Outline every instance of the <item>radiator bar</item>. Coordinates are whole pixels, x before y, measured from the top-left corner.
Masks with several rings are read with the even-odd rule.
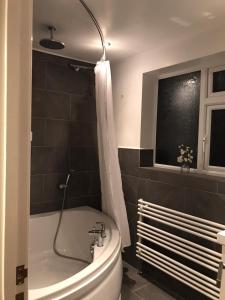
[[[148,202],[143,200],[144,199],[139,199],[138,202],[138,204],[143,204],[149,206],[156,207],[154,208],[159,208],[161,210],[170,212],[177,215],[182,216],[188,219],[194,220],[217,227],[220,229],[218,230],[225,230],[225,225],[218,223],[207,220],[202,218],[196,217],[192,215],[188,214],[178,211],[165,207]]]
[[[143,212],[149,215],[150,216],[156,217],[161,219],[164,220],[172,222],[174,224],[180,225],[186,228],[193,230],[197,232],[202,233],[208,236],[210,236],[216,239],[217,235],[216,233],[210,232],[206,230],[202,229],[192,225],[187,224],[183,222],[179,221],[176,220],[171,217],[170,218],[165,216],[160,215],[159,213],[155,213],[150,211],[148,211],[144,208],[140,209],[139,207],[139,211],[142,213]]]
[[[202,238],[208,240],[212,242],[217,243],[217,242],[216,238],[213,238],[202,234],[189,229],[183,227],[166,221],[160,219],[143,213],[139,212],[138,211],[138,215],[154,220],[161,223],[172,227],[186,232]]]
[[[204,262],[217,268],[216,271],[217,273],[217,269],[219,268],[219,263],[213,262],[206,258],[199,256],[199,255],[192,252],[183,248],[183,247],[178,246],[173,243],[163,240],[162,239],[155,236],[149,236],[151,235],[144,233],[146,232],[140,232],[142,231],[138,230],[138,234],[144,235],[149,238],[161,242],[162,245],[165,244],[171,247],[171,249],[173,252],[175,248],[176,249],[189,255],[199,260]]]
[[[205,282],[196,276],[185,271],[180,268],[176,267],[172,264],[164,261],[158,257],[148,253],[146,253],[147,251],[142,250],[140,254],[139,252],[139,255],[146,255],[146,258],[150,259],[158,263],[161,263],[164,267],[169,269],[182,277],[185,277],[186,280],[193,282],[199,287],[203,288],[204,290],[209,291],[208,289],[210,289],[212,294],[217,296],[217,295],[219,292],[220,291],[216,289],[216,287],[211,284]]]
[[[215,265],[216,267],[221,260],[221,259],[218,258],[213,256],[213,255],[205,253],[204,251],[196,249],[191,246],[187,245],[183,242],[177,241],[175,235],[172,235],[172,237],[169,237],[165,234],[161,234],[154,230],[149,229],[139,225],[137,227],[140,233],[142,232],[148,236],[151,234],[156,236],[162,239],[162,241],[166,240],[175,244],[182,247],[183,249],[187,249],[191,251],[192,252],[194,252],[211,260],[216,262],[217,264]]]
[[[150,225],[140,221],[137,221],[138,225],[143,226],[149,229],[151,229],[158,232],[163,234],[163,236],[165,235],[182,242],[183,243],[187,244],[195,248],[202,250],[211,254],[218,257],[221,261],[222,257],[222,254],[213,250],[209,249],[205,247],[190,241],[175,235],[163,230]]]
[[[204,229],[217,233],[221,230],[220,229],[207,225],[201,223],[193,220],[190,220],[186,218],[172,214],[168,212],[163,211],[160,209],[156,208],[152,208],[150,204],[150,206],[145,205],[145,206],[139,204],[138,206],[142,211],[142,209],[147,210],[151,212],[155,212],[172,218],[186,223],[200,227],[202,227]]]
[[[225,269],[224,254],[225,256],[225,225],[221,224],[168,208],[139,199],[138,202],[138,211],[139,219],[137,223],[137,232],[138,240],[136,244],[136,256],[140,259],[150,264],[181,282],[194,289],[204,295],[213,300],[220,300],[224,299],[225,291],[225,278],[223,273]],[[206,246],[201,245],[201,241],[192,240],[191,235],[217,244],[222,244],[222,253],[210,249]],[[213,275],[209,276],[205,274],[204,270],[198,271],[195,266],[190,264],[191,262],[217,273],[217,280]],[[179,230],[178,234],[171,232],[168,227]],[[190,234],[190,237],[182,236],[181,232]],[[188,261],[180,261],[181,256]],[[167,226],[160,229],[160,224]],[[163,249],[168,250],[168,256]],[[147,221],[148,219],[154,221],[154,223]],[[153,244],[146,245],[147,241]],[[177,256],[171,256],[172,254],[176,254]]]
[[[152,259],[151,261],[147,256],[147,258],[143,255],[141,255],[137,254],[137,258],[138,257],[144,261],[151,264],[152,265],[164,272],[176,279],[201,293],[205,295],[211,299],[215,300],[219,300],[219,294],[215,294],[217,295],[215,296],[210,293],[208,293],[212,291],[210,291],[208,292],[203,290],[195,285],[197,283],[195,282],[191,282],[186,280],[186,278],[184,278],[184,279],[179,276],[181,274],[176,275],[175,272],[170,271],[167,267],[166,269],[162,264],[155,263]]]
[[[173,267],[171,268],[176,268],[182,272],[186,272],[186,275],[191,276],[192,276],[193,273],[193,278],[194,278],[204,284],[218,292],[220,291],[218,287],[216,286],[217,282],[217,281],[187,266],[181,263],[180,263],[173,259],[157,251],[150,248],[149,247],[138,242],[137,243],[137,248],[138,250],[143,251],[147,254],[151,255],[157,259],[161,260],[162,262],[170,264]],[[138,251],[139,255],[141,253]]]
[[[138,232],[137,235],[143,238],[160,246],[181,256],[187,258],[187,259],[192,261],[200,265],[217,273],[218,272],[218,268],[213,267],[201,261],[190,256],[191,255],[190,251],[188,256],[187,254],[181,252],[181,251],[174,249],[176,247],[171,247],[173,246],[170,242],[170,245],[168,246],[164,244],[163,243],[161,239],[151,238]],[[183,249],[181,248],[180,248],[181,250]],[[177,246],[176,248],[178,248]]]

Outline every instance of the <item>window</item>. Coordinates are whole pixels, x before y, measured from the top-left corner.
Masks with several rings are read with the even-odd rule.
[[[208,140],[206,152],[206,165],[209,170],[220,170],[221,168],[225,168],[225,105],[216,105],[214,106],[210,106],[208,107],[207,116],[207,134]]]
[[[209,74],[208,83],[209,81],[208,88],[208,95],[211,96],[224,96],[225,94],[225,66],[221,66],[217,67],[211,68],[209,70]]]
[[[212,92],[215,93],[221,92],[225,91],[225,70],[220,71],[214,72],[213,77]]]
[[[178,152],[178,145],[184,144],[190,146],[194,153],[194,159],[192,167],[197,168],[197,162],[198,135],[199,115],[200,91],[201,71],[198,71],[158,80],[158,98],[157,119],[156,142],[156,163],[159,164],[178,166],[177,160]]]
[[[153,126],[155,151],[154,160],[154,165],[159,167],[172,168],[181,167],[177,160],[179,153],[178,146],[183,144],[190,147],[193,151],[193,158],[191,168],[204,173],[214,173],[225,176],[225,63],[225,54],[220,66],[213,66],[213,60],[209,59],[200,60],[191,67],[191,62],[185,65],[185,68],[188,64],[188,69],[182,68],[183,64],[175,67],[159,70],[146,75],[146,82],[154,82],[155,91],[151,92],[152,99],[156,99],[157,106],[151,108],[154,113],[150,112],[154,122]],[[214,59],[218,64],[218,58]]]

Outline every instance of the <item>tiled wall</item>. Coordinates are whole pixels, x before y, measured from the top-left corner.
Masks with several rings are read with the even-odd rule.
[[[182,174],[176,171],[162,170],[154,168],[139,168],[140,163],[139,158],[141,152],[137,149],[127,149],[121,148],[119,151],[120,164],[122,174],[123,186],[131,234],[132,246],[126,249],[124,259],[133,266],[138,266],[138,261],[135,255],[135,245],[137,238],[136,232],[137,210],[137,199],[142,198],[146,201],[150,201],[154,203],[217,222],[225,224],[225,178],[194,174]],[[176,299],[186,299],[201,300],[206,298],[196,293],[192,290],[181,284],[155,269],[143,264],[143,268],[147,271],[149,277],[158,284],[169,290],[174,294]]]
[[[77,64],[83,64],[80,62],[56,56],[33,51],[33,60],[32,129],[33,135],[31,165],[31,214],[59,209],[62,199],[62,191],[58,190],[58,185],[65,182],[66,175],[69,169],[77,170],[72,177],[71,188],[68,199],[66,203],[66,207],[73,207],[81,205],[89,205],[98,208],[100,207],[100,188],[97,145],[97,137],[96,114],[94,91],[94,74],[93,70],[81,71],[77,72],[71,69],[68,65],[70,63]]]

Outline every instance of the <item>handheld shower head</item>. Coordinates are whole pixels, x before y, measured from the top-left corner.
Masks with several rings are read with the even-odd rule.
[[[75,174],[75,170],[71,169],[70,169],[67,175],[66,184],[66,186],[68,186],[70,181],[72,173],[73,174]]]
[[[71,179],[71,175],[74,174],[75,174],[75,170],[72,169],[71,168],[68,172],[66,179],[66,180],[65,184],[61,184],[59,185],[59,189],[66,189],[70,186],[69,185]]]
[[[46,48],[49,49],[57,50],[65,48],[65,44],[62,42],[54,39],[54,35],[53,34],[55,30],[56,32],[56,28],[53,26],[48,26],[48,28],[50,32],[50,38],[48,39],[41,39],[39,43],[41,46]]]

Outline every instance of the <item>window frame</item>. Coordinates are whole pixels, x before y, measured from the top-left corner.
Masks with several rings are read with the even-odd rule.
[[[213,166],[209,164],[210,156],[210,150],[211,132],[211,123],[212,111],[216,110],[225,109],[225,101],[224,104],[208,105],[207,107],[206,126],[206,135],[205,154],[205,170],[206,170],[217,173],[225,172],[225,167]]]
[[[225,91],[217,92],[213,92],[213,75],[215,72],[224,71],[225,71],[225,65],[222,65],[218,66],[209,68],[208,73],[208,97],[212,97],[225,96]]]
[[[173,67],[171,72],[169,71],[163,72],[158,72],[158,76],[156,77],[155,88],[155,103],[153,108],[154,114],[154,120],[153,133],[154,137],[153,144],[154,153],[153,158],[153,166],[159,168],[174,170],[180,170],[180,167],[163,164],[156,163],[156,144],[157,122],[158,98],[158,80],[181,75],[197,71],[201,71],[201,78],[199,112],[199,123],[198,138],[197,161],[197,168],[195,169],[191,168],[191,173],[200,173],[204,174],[221,176],[225,176],[225,167],[219,167],[209,166],[209,155],[210,151],[209,134],[209,126],[211,126],[211,121],[208,125],[208,111],[209,107],[220,107],[225,106],[225,92],[221,92],[213,93],[210,92],[210,84],[212,90],[212,77],[214,72],[222,70],[225,70],[225,59],[223,58],[219,63],[220,65],[218,66],[218,60],[216,65],[211,61],[200,61],[197,63],[189,63],[190,67],[181,68],[179,65]]]
[[[156,84],[156,98],[154,112],[155,117],[154,124],[154,149],[156,150],[156,143],[157,125],[157,120],[158,100],[158,86],[159,80],[177,76],[199,71],[201,72],[201,83],[203,78],[202,73],[206,70],[199,65],[189,67],[185,68],[180,68],[171,72],[166,72],[161,74],[157,77]],[[200,88],[200,92],[199,113],[199,120],[198,141],[198,149],[197,154],[198,152],[197,159],[197,169],[190,168],[191,172],[195,172],[200,168],[199,157],[199,136],[201,135],[200,128],[200,118],[202,107],[201,102],[202,102],[201,98],[202,90],[202,84],[201,84]],[[153,165],[154,167],[163,168],[174,170],[180,170],[180,166],[175,166],[163,164],[156,163],[156,151],[155,151],[154,150],[153,161]],[[201,155],[200,160],[202,160],[202,156]]]

